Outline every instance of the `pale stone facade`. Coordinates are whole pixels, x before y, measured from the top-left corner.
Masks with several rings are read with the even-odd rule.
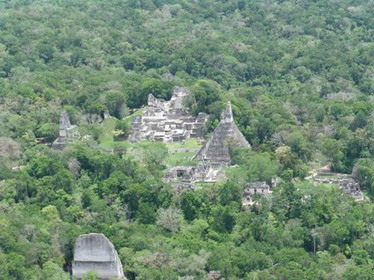
[[[187,182],[191,183],[208,182],[215,182],[220,179],[223,179],[224,177],[223,171],[220,169],[215,169],[208,164],[200,163],[196,166],[178,166],[174,167],[167,172],[165,177],[165,181],[170,182],[182,182],[186,183]]]
[[[77,126],[71,124],[67,113],[66,112],[62,112],[60,116],[59,129],[59,137],[53,142],[52,147],[52,148],[57,149],[63,149],[67,143],[79,138],[80,138],[80,135]]]
[[[208,115],[200,112],[197,118],[188,113],[184,106],[184,101],[189,92],[184,88],[176,88],[170,100],[166,101],[162,99],[157,99],[150,93],[148,97],[148,104],[142,116],[134,116],[132,120],[131,131],[129,138],[129,142],[139,142],[145,140],[158,141],[166,143],[182,142],[192,137],[198,138],[203,136],[202,129],[208,118]]]
[[[93,233],[78,236],[76,241],[74,251],[74,260],[72,266],[72,271],[73,277],[80,279],[89,271],[95,271],[100,279],[125,279],[122,265],[114,246],[103,234]]]
[[[265,182],[261,181],[259,182],[255,182],[247,183],[245,186],[244,192],[246,196],[247,195],[252,196],[257,194],[266,195],[270,192],[270,186]]]
[[[221,121],[217,128],[214,131],[211,137],[196,154],[193,159],[199,160],[199,164],[196,166],[178,166],[171,169],[166,173],[165,180],[168,182],[188,182],[192,183],[203,182],[215,182],[221,179],[224,179],[224,173],[222,168],[230,165],[230,161],[229,146],[232,145],[236,147],[244,146],[250,148],[250,145],[239,130],[234,121],[230,102],[228,102],[221,116]]]
[[[272,192],[271,191],[270,187],[266,182],[262,181],[248,183],[246,183],[243,193],[242,204],[243,210],[247,210],[249,206],[253,204],[252,196],[257,195],[257,194],[262,195],[267,195]]]

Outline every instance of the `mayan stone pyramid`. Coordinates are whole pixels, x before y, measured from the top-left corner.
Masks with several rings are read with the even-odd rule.
[[[240,147],[246,147],[250,148],[250,145],[240,131],[236,125],[234,121],[230,102],[228,102],[224,111],[221,115],[221,119],[220,123],[216,128],[213,133],[211,137],[198,152],[193,159],[208,162],[213,166],[225,166],[229,165],[230,161],[229,146]]]

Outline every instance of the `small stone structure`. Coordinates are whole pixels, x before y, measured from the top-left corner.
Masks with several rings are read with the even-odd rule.
[[[193,158],[202,161],[209,162],[213,167],[217,167],[228,166],[231,160],[229,152],[229,146],[238,147],[246,147],[250,148],[250,145],[240,131],[236,125],[234,121],[230,102],[228,102],[225,109],[221,115],[221,119],[220,123],[213,133],[211,137],[198,152]]]
[[[220,179],[224,177],[221,169],[215,169],[210,165],[206,163],[200,163],[196,166],[177,166],[172,168],[167,172],[165,177],[165,181],[170,182],[186,182],[190,183],[207,182],[215,182]]]
[[[169,181],[175,181],[179,179],[183,182],[189,182],[193,181],[193,175],[194,177],[196,167],[194,166],[178,166],[174,167],[169,170],[168,171],[166,175],[166,180]]]
[[[100,114],[94,113],[89,113],[85,115],[85,121],[90,124],[102,123],[104,120],[111,117],[109,111],[110,110],[105,110],[104,112]]]
[[[81,137],[80,136],[77,126],[71,124],[67,113],[66,112],[62,112],[60,116],[59,129],[59,136],[52,144],[52,148],[62,150],[68,142],[70,142]]]
[[[79,236],[76,241],[74,251],[74,260],[72,266],[72,271],[73,277],[80,279],[89,271],[95,271],[100,279],[125,279],[121,262],[115,249],[113,244],[102,234],[94,233],[84,234]]]
[[[189,93],[185,88],[178,87],[174,91],[170,100],[166,101],[162,99],[157,99],[150,93],[148,97],[148,104],[142,116],[133,116],[131,127],[131,132],[129,138],[129,142],[139,142],[145,140],[158,141],[166,143],[181,142],[186,140],[191,137],[199,138],[203,136],[202,128],[208,119],[208,115],[204,113],[199,113],[197,117],[195,117],[189,114],[184,107],[184,101]]]
[[[344,192],[345,193],[353,197],[358,201],[363,201],[364,197],[359,184],[352,178],[346,177],[348,178],[320,178],[314,177],[313,180],[314,182],[326,184],[334,184],[339,186]]]
[[[257,194],[263,195],[267,195],[271,192],[270,187],[266,182],[262,181],[257,181],[259,182],[254,182],[248,183],[246,184],[244,189],[242,201],[242,205],[243,209],[247,209],[249,206],[253,204],[253,202],[252,197]]]
[[[255,182],[247,183],[245,186],[244,193],[247,195],[252,196],[258,194],[265,195],[269,194],[270,190],[270,187],[266,182],[262,181],[257,181],[259,182]]]

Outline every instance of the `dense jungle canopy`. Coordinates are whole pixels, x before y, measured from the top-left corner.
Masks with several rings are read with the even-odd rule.
[[[285,279],[326,279],[374,280],[374,82],[374,0],[368,0],[106,0],[0,0],[0,279],[70,279],[74,241],[81,233],[102,232],[112,241],[119,253],[127,279],[220,279]],[[253,148],[232,150],[232,163],[239,166],[227,172],[227,180],[191,191],[177,192],[161,179],[170,161],[166,144],[140,143],[136,155],[130,152],[125,137],[129,132],[129,120],[147,101],[148,93],[167,100],[176,86],[186,87],[192,92],[187,105],[192,113],[206,112],[211,116],[206,128],[206,137],[217,126],[220,113],[227,101],[231,101],[236,124]],[[333,185],[314,184],[305,179],[308,173],[325,165],[335,172],[350,174],[360,183],[367,199],[359,203]],[[91,135],[86,140],[73,143],[60,152],[46,145],[57,138],[59,116],[62,111],[67,111],[73,124],[77,124],[82,135]],[[253,181],[269,181],[276,176],[279,183],[270,196],[255,196],[255,203],[249,211],[241,211],[243,183]],[[107,111],[113,116],[111,123],[86,121]],[[123,132],[121,137],[110,135],[113,129]],[[116,149],[114,154],[105,152],[108,147]],[[93,272],[84,279],[97,279]]]

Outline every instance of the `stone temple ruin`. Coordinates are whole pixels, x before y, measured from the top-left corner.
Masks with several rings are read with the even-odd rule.
[[[358,201],[363,201],[364,197],[359,184],[354,180],[353,179],[348,177],[346,178],[318,178],[314,177],[313,180],[315,182],[325,184],[332,184],[337,185],[342,189],[344,193],[351,196]]]
[[[80,279],[89,271],[95,271],[100,279],[125,279],[121,262],[113,245],[103,234],[91,233],[89,234],[84,234],[79,236],[76,241],[74,251],[74,260],[72,266],[72,271],[73,277]]]
[[[171,169],[166,175],[166,181],[171,182],[176,182],[176,181],[185,183],[188,182],[214,182],[224,177],[222,168],[230,165],[231,157],[230,159],[229,149],[230,145],[233,146],[238,147],[242,146],[250,148],[250,145],[239,130],[234,121],[230,102],[228,102],[224,111],[221,116],[221,122],[214,131],[211,137],[197,153],[194,157],[200,163],[196,166],[178,166]]]
[[[52,144],[52,148],[60,150],[62,150],[68,142],[70,142],[80,137],[78,129],[76,125],[72,125],[70,122],[68,115],[66,112],[62,112],[60,116],[60,120],[59,125],[60,125],[59,132],[59,136]]]
[[[234,121],[230,102],[228,102],[224,111],[221,115],[221,119],[220,123],[214,131],[211,137],[198,152],[195,156],[194,159],[205,162],[209,162],[213,167],[222,166],[229,166],[231,159],[230,160],[229,148],[230,146],[239,147],[246,147],[250,148],[250,145],[240,131],[236,125]]]
[[[146,106],[142,115],[133,117],[131,127],[131,132],[129,137],[129,141],[134,143],[146,140],[159,141],[168,144],[176,142],[183,142],[191,137],[196,138],[203,138],[203,128],[208,119],[208,115],[204,113],[199,113],[197,117],[190,115],[184,107],[184,101],[189,93],[185,88],[178,88],[175,89],[170,100],[157,99],[150,93],[148,97],[148,105]],[[179,182],[185,184],[196,182],[214,182],[223,177],[223,173],[222,168],[230,165],[230,160],[229,147],[234,146],[242,146],[250,148],[250,145],[239,130],[234,121],[230,102],[228,102],[225,109],[222,114],[220,123],[213,133],[211,137],[197,153],[193,158],[199,162],[197,166],[178,166],[171,169],[166,173],[165,180],[168,182]]]
[[[200,163],[196,166],[177,166],[169,170],[166,175],[166,181],[173,182],[177,181],[186,183],[189,182],[199,183],[200,182],[214,182],[218,179],[224,177],[221,169],[213,169],[209,164]]]
[[[244,189],[242,201],[242,205],[243,209],[246,209],[254,203],[252,197],[257,194],[262,195],[267,195],[272,192],[271,191],[270,187],[267,183],[263,181],[258,181],[260,182],[254,182],[248,183],[246,184]]]
[[[197,117],[195,117],[188,113],[183,104],[185,99],[189,92],[184,88],[178,88],[175,89],[170,100],[166,101],[162,99],[157,99],[150,93],[148,97],[148,104],[142,116],[134,116],[132,120],[131,131],[129,138],[129,142],[139,142],[145,140],[158,141],[166,143],[182,142],[192,137],[198,138],[203,136],[202,129],[208,118],[208,115],[204,113],[199,113]]]

